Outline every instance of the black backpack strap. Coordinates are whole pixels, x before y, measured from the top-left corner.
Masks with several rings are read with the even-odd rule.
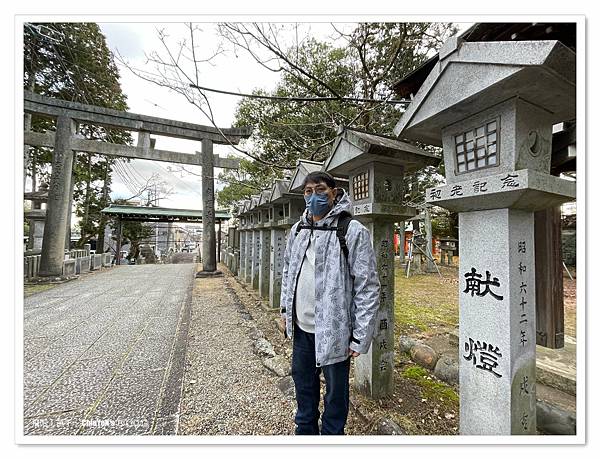
[[[296,237],[302,229],[321,230],[331,231],[335,231],[340,245],[341,250],[347,262],[349,256],[349,252],[346,241],[345,237],[347,233],[349,225],[354,216],[348,212],[342,212],[338,218],[337,225],[334,227],[316,227],[309,225],[303,225],[302,221],[298,222],[295,232]]]
[[[346,260],[348,261],[349,253],[345,237],[347,233],[348,227],[353,217],[349,212],[342,212],[338,218],[336,234],[339,241],[340,247],[344,255]]]
[[[308,225],[304,225],[302,224],[302,220],[300,220],[297,225],[296,228],[295,233],[296,237],[299,233],[301,229],[308,229],[312,228]]]

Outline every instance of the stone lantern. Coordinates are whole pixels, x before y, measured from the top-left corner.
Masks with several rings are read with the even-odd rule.
[[[249,218],[247,211],[250,201],[248,200],[243,200],[239,202],[238,208],[239,232],[240,247],[239,245],[239,278],[245,281],[248,263],[248,240],[249,236],[248,223]]]
[[[286,243],[286,229],[289,230],[293,223],[291,218],[284,218],[284,211],[289,206],[289,202],[294,199],[299,202],[299,195],[288,193],[290,181],[286,180],[276,180],[273,185],[269,200],[271,205],[269,211],[269,221],[271,222],[270,255],[270,261],[269,265],[270,273],[269,298],[269,303],[271,307],[279,309],[280,305],[281,286],[283,267],[283,260]]]
[[[258,219],[257,225],[259,238],[258,249],[258,288],[260,297],[267,298],[269,294],[269,283],[270,269],[269,271],[271,238],[270,202],[271,189],[261,192],[256,208]]]
[[[448,267],[453,264],[453,257],[457,251],[457,246],[458,240],[450,237],[444,237],[440,239],[440,264],[445,265],[447,260]]]
[[[394,223],[416,215],[416,210],[403,204],[404,191],[403,178],[405,173],[409,173],[428,165],[437,165],[441,159],[410,144],[391,138],[342,127],[338,132],[331,154],[322,169],[334,175],[349,177],[350,196],[353,203],[353,215],[369,229],[377,259],[377,266],[381,285],[380,304],[376,319],[374,340],[367,354],[359,356],[356,361],[355,384],[362,392],[376,398],[390,395],[393,390],[394,347]]]
[[[575,183],[550,175],[553,124],[575,118],[575,54],[558,41],[462,42],[456,37],[449,40],[440,51],[438,61],[394,130],[397,135],[435,145],[443,145],[446,185],[427,190],[427,202],[459,212],[459,272],[460,434],[504,435],[536,433],[536,362],[534,220],[533,212],[575,199]]]
[[[28,254],[40,254],[41,252],[46,214],[46,209],[42,209],[42,204],[46,204],[48,197],[48,184],[43,181],[38,191],[24,193],[24,199],[31,201],[32,205],[32,208],[24,213],[29,222],[29,235],[27,247]]]
[[[259,272],[259,247],[260,241],[259,224],[260,212],[256,208],[260,200],[260,195],[252,195],[250,201],[248,208],[249,219],[250,219],[249,225],[250,233],[248,247],[248,263],[246,275],[246,282],[250,284],[254,289],[258,290]]]

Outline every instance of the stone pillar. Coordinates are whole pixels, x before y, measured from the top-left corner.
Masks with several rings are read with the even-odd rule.
[[[123,232],[122,229],[122,219],[119,217],[117,217],[118,222],[117,225],[117,236],[116,261],[116,265],[120,265],[121,263],[122,236]],[[89,248],[88,251],[89,253]]]
[[[202,215],[203,229],[202,256],[202,272],[213,273],[217,272],[216,249],[215,214],[214,207],[214,168],[213,141],[206,139],[202,139],[202,189],[203,211]]]
[[[26,181],[28,173],[28,165],[30,161],[30,146],[25,144],[23,154],[24,152],[23,171],[23,192],[27,191],[26,190]],[[24,128],[25,134],[27,131],[31,131],[31,127],[32,113],[24,113]],[[31,191],[36,191],[34,186]],[[34,175],[34,171],[32,171],[32,176]]]
[[[221,250],[222,244],[222,237],[221,224],[221,220],[218,221],[217,240],[217,249],[216,249],[218,257],[217,261],[220,263],[222,260],[221,256],[222,256]],[[213,172],[214,174],[214,170],[213,168]]]
[[[253,256],[254,237],[255,231],[251,230],[247,230],[246,248],[246,252],[245,259],[246,257],[245,270],[244,281],[248,284],[252,283]]]
[[[225,255],[224,262],[229,270],[233,272],[233,247],[234,231],[235,231],[234,227],[229,227],[227,233],[227,243],[224,249]]]
[[[413,249],[413,259],[411,265],[411,272],[414,274],[421,274],[423,273],[422,268],[422,255],[420,251],[416,253]]]
[[[258,290],[259,286],[259,281],[260,263],[261,257],[260,255],[261,251],[261,247],[260,232],[257,230],[253,230],[252,245],[252,257],[251,280],[251,284],[253,289]]]
[[[426,246],[425,250],[427,254],[426,261],[426,272],[431,273],[436,271],[433,261],[428,257],[433,257],[432,232],[431,218],[430,214],[430,210],[427,206],[424,210],[425,220],[426,242]]]
[[[534,221],[532,212],[504,208],[500,209],[459,213],[459,239],[469,243],[460,245],[459,277],[460,313],[459,327],[461,348],[460,367],[460,387],[470,389],[461,391],[460,416],[460,431],[461,435],[488,434],[536,434],[535,361],[535,275],[534,252]]]
[[[271,230],[267,228],[259,231],[260,244],[259,245],[259,271],[258,288],[260,296],[264,298],[269,298],[270,270],[270,258],[271,236]]]
[[[444,249],[440,249],[440,265],[442,265],[442,266],[446,264],[446,257],[447,251]]]
[[[239,231],[239,273],[239,277],[244,280],[246,275],[247,255],[247,240],[248,230],[243,229]]]
[[[40,265],[39,276],[48,277],[52,276],[60,277],[62,274],[69,200],[69,196],[73,159],[73,151],[71,147],[71,139],[76,130],[75,120],[60,115],[57,120],[57,125],[52,162],[52,168],[46,213],[46,220],[44,228],[44,235]]]
[[[233,231],[232,252],[232,261],[231,259],[232,268],[231,269],[233,274],[237,276],[239,273],[239,268],[240,256],[239,258],[240,250],[240,234],[239,227],[235,227]]]
[[[360,355],[355,361],[355,384],[361,392],[375,398],[379,398],[390,395],[393,391],[394,351],[394,250],[393,242],[394,232],[394,222],[377,218],[363,221],[370,233],[377,260],[377,269],[380,281],[380,304],[376,315],[375,330],[372,344],[367,354]]]
[[[29,220],[30,228],[29,233],[28,250],[38,250],[42,249],[43,244],[43,240],[45,221],[45,216],[40,218],[30,218]]]
[[[404,250],[405,244],[405,222],[400,220],[399,225],[399,260],[401,264],[405,263],[405,254]]]
[[[281,286],[283,266],[283,260],[286,242],[285,235],[285,230],[282,228],[271,228],[270,249],[270,262],[269,266],[270,272],[269,295],[269,303],[272,308],[279,309],[280,305]]]

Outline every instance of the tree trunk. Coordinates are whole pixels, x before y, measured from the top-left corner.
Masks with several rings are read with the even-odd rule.
[[[85,199],[86,203],[85,206],[85,210],[83,218],[84,224],[87,227],[89,215],[89,202],[90,198],[91,180],[91,154],[88,153],[88,160],[87,164],[88,168],[86,180],[86,195]]]

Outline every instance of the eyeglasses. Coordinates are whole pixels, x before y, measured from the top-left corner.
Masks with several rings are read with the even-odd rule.
[[[318,185],[314,187],[305,187],[304,190],[304,196],[311,196],[313,193],[322,194],[326,193],[329,189],[330,188],[326,185]]]

